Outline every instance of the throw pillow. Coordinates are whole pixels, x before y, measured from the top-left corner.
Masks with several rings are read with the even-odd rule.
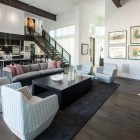
[[[39,64],[32,64],[30,65],[31,71],[39,71],[40,69],[40,68]]]
[[[32,96],[30,90],[28,86],[25,86],[16,90],[19,91],[22,93],[23,93],[24,96],[29,100],[30,100]]]
[[[47,63],[40,63],[40,66],[41,70],[47,69],[48,65],[47,67]]]
[[[17,64],[14,65],[16,72],[16,74],[19,75],[24,73],[22,68],[21,65]]]
[[[11,72],[14,77],[16,75],[16,71],[14,66],[11,64],[6,66],[8,72]]]
[[[60,62],[62,61],[57,61],[56,66],[58,67],[56,68],[61,68],[62,63]]]
[[[48,62],[48,69],[51,69],[56,68],[56,61],[52,61]]]
[[[24,73],[30,72],[30,66],[28,65],[22,65],[22,70],[23,68]]]

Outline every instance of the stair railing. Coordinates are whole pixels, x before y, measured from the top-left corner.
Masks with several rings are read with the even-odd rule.
[[[42,30],[42,35],[49,43],[50,44],[62,55],[62,57],[66,59],[69,63],[70,65],[71,63],[71,56],[59,43],[54,39],[44,30]]]

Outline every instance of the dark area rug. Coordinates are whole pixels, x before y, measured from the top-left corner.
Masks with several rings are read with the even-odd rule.
[[[91,91],[86,94],[70,105],[62,111],[58,111],[52,123],[49,128],[48,128],[35,139],[36,140],[69,140],[73,138],[78,132],[86,123],[96,112],[105,102],[117,88],[120,85],[116,83],[109,84],[101,83],[102,82],[97,82],[97,83],[93,85]]]

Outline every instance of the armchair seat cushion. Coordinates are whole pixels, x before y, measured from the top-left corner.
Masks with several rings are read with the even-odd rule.
[[[54,74],[60,72],[60,73],[63,72],[63,68],[56,68],[54,69],[45,69],[40,71],[41,73],[41,74],[45,75]]]
[[[23,73],[24,74],[14,76],[13,79],[14,83],[16,81],[18,81],[29,78],[36,76],[39,76],[40,75],[40,71],[31,71],[33,72]]]
[[[44,100],[41,98],[36,96],[32,96],[32,99],[31,97],[29,101],[32,103],[34,103]]]

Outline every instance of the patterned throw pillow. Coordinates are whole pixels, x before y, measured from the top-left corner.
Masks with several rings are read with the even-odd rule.
[[[61,68],[62,62],[61,61],[57,61],[56,66],[57,64],[57,68]]]
[[[22,69],[21,65],[17,64],[14,65],[16,72],[16,74],[19,75],[24,73],[23,69]]]
[[[48,63],[48,69],[52,69],[58,67],[56,65],[56,61],[51,61],[49,62]]]
[[[11,72],[14,77],[16,75],[16,71],[14,66],[11,64],[6,66],[8,72]]]

